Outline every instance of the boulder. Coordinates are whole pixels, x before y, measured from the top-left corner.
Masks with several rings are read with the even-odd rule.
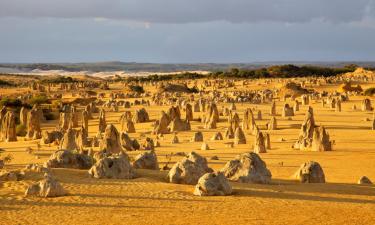
[[[58,150],[52,154],[49,159],[49,160],[44,163],[44,167],[49,168],[65,168],[84,169],[88,169],[92,166],[93,162],[93,159],[89,155],[76,153],[73,152],[68,150]]]
[[[363,176],[359,179],[358,184],[365,185],[369,185],[373,184],[371,180],[367,177],[365,176]]]
[[[133,163],[133,167],[136,169],[144,169],[159,170],[157,156],[154,151],[149,151],[151,152],[145,152],[140,154],[135,157],[135,161]]]
[[[189,120],[185,120],[185,121],[177,117],[173,120],[171,122],[168,127],[170,132],[187,131],[191,130],[191,128]]]
[[[214,171],[212,169],[208,167],[206,158],[203,157],[194,152],[191,152],[191,153],[180,161],[175,164],[169,172],[167,177],[168,177],[169,182],[173,183],[184,184],[189,184],[193,185],[197,184],[198,180],[202,176],[206,173]]]
[[[101,178],[124,179],[132,179],[136,177],[134,170],[131,165],[129,161],[128,157],[125,153],[121,152],[120,154],[116,155],[106,156],[102,158],[93,165],[88,172],[90,176],[96,178],[101,179]]]
[[[221,132],[216,132],[211,138],[211,140],[214,140],[212,141],[217,140],[223,140],[223,136],[222,136]]]
[[[54,178],[50,175],[46,173],[44,179],[36,183],[29,186],[25,192],[25,196],[32,196],[45,197],[43,198],[50,197],[57,197],[66,195],[67,193],[64,189],[62,185]]]
[[[43,144],[50,144],[55,142],[56,141],[60,142],[64,135],[63,134],[61,131],[48,131],[44,130],[42,133],[42,137],[40,143]]]
[[[272,178],[271,172],[267,169],[266,164],[259,156],[258,154],[254,153],[243,153],[245,154],[238,155],[235,159],[230,161],[220,170],[229,180],[236,181],[244,183],[254,183],[267,184],[271,182],[271,176]]]
[[[218,173],[214,172],[212,173],[207,173],[200,177],[196,186],[195,185],[194,195],[203,196],[223,196],[232,194],[232,187],[227,178],[221,173]]]
[[[199,131],[197,133],[196,131],[191,139],[191,142],[203,142],[203,133]]]
[[[136,110],[135,114],[133,119],[134,123],[142,123],[149,122],[150,118],[149,120],[149,115],[145,108],[141,108],[143,109]]]
[[[295,178],[296,178],[302,183],[325,183],[325,176],[322,168],[319,163],[312,161],[308,162],[307,162],[301,165],[297,172],[296,171]]]

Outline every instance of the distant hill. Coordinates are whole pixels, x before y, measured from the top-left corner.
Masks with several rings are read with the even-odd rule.
[[[129,72],[166,72],[189,71],[223,71],[231,68],[248,69],[258,69],[263,67],[267,67],[275,65],[291,64],[296,65],[309,65],[326,67],[339,68],[349,64],[355,64],[359,66],[367,68],[369,67],[374,68],[375,66],[375,62],[358,62],[352,61],[354,62],[264,62],[244,63],[222,64],[210,63],[188,64],[167,64],[147,63],[125,62],[106,62],[84,63],[34,63],[30,64],[24,63],[0,63],[0,72],[5,72],[18,71],[18,73],[27,72],[34,70],[62,70],[72,72],[84,71],[97,72],[124,71]]]

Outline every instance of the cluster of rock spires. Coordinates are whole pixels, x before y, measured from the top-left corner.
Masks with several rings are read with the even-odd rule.
[[[332,149],[332,143],[330,140],[329,134],[328,134],[323,126],[317,127],[315,123],[314,117],[313,110],[310,106],[306,113],[306,115],[301,127],[300,133],[297,142],[292,146],[296,149],[303,150],[310,149],[313,151],[331,151]]]
[[[210,148],[203,135],[203,129],[215,132],[209,140],[218,141],[226,139],[233,139],[233,144],[239,145],[247,144],[246,135],[253,135],[254,141],[249,153],[243,153],[227,163],[223,168],[215,172],[209,167],[206,159],[193,151],[174,165],[167,175],[168,182],[174,183],[195,185],[194,194],[202,196],[221,195],[230,195],[232,191],[231,181],[238,182],[267,184],[271,183],[272,176],[264,161],[260,158],[259,154],[265,153],[271,148],[270,135],[275,130],[283,128],[283,122],[278,128],[277,119],[277,109],[273,92],[232,92],[233,96],[223,95],[214,91],[210,99],[199,98],[194,100],[194,95],[187,100],[178,95],[158,93],[149,104],[171,105],[168,110],[161,112],[159,119],[155,121],[152,133],[160,137],[164,134],[173,133],[172,144],[184,143],[177,137],[177,132],[189,131],[194,118],[202,123],[201,131],[196,131],[189,141],[202,143],[200,150],[209,150]],[[41,131],[40,125],[43,120],[43,111],[36,106],[29,110],[25,108],[21,108],[19,120],[27,129],[27,139],[32,140],[41,138],[41,143],[48,144],[58,141],[60,149],[51,155],[50,159],[43,166],[47,168],[70,168],[87,170],[91,177],[96,178],[132,179],[137,177],[135,169],[144,169],[159,170],[159,165],[155,148],[158,144],[152,138],[146,137],[144,143],[139,144],[136,138],[132,138],[128,135],[136,133],[135,124],[151,122],[149,115],[145,108],[138,109],[132,112],[128,111],[131,106],[130,102],[123,102],[115,101],[118,95],[109,101],[97,105],[103,105],[99,111],[95,104],[87,104],[81,115],[82,126],[79,126],[79,114],[75,106],[64,106],[60,113],[60,120],[58,129],[54,131]],[[299,86],[300,93],[288,95],[292,99],[292,104],[285,103],[282,107],[281,117],[285,118],[292,117],[300,110],[300,104],[308,107],[305,118],[302,124],[299,136],[293,148],[302,150],[309,149],[316,151],[332,151],[332,143],[329,135],[323,126],[317,126],[314,119],[313,109],[308,105],[317,99]],[[45,179],[32,186],[26,191],[27,195],[36,195],[44,197],[62,196],[66,194],[61,185],[48,173]],[[303,164],[296,174],[296,178],[305,183],[325,183],[325,177],[322,167],[316,162],[308,162]],[[0,138],[4,141],[17,141],[15,115],[13,111],[0,111]],[[245,110],[242,122],[236,104],[241,102],[262,103],[271,103],[270,120],[264,129],[263,124],[257,125],[257,120],[262,120],[262,112],[256,108]],[[127,110],[119,118],[120,128],[118,129],[107,121],[105,110],[117,112],[120,105]],[[341,112],[341,97],[333,97],[329,96],[325,102],[321,97],[323,104],[327,104],[338,112]],[[99,121],[97,135],[91,139],[88,135],[88,121],[96,117]],[[217,131],[219,122],[226,119],[222,117],[227,117],[227,124],[225,134]],[[361,110],[366,111],[372,111],[371,102],[368,98],[362,102]],[[136,150],[148,150],[141,153],[131,160],[124,151],[134,151]],[[230,103],[229,107],[224,107],[220,113],[216,105],[220,101]],[[100,151],[95,153],[84,151],[89,146],[99,147]],[[358,183],[367,184],[372,182],[366,177],[362,177]],[[300,96],[301,103],[295,98]],[[140,100],[136,105],[143,104]],[[210,85],[224,85],[219,83]],[[293,84],[287,86],[294,88]],[[64,85],[64,89],[70,88]]]

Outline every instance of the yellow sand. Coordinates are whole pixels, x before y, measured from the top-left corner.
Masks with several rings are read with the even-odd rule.
[[[277,116],[279,130],[271,131],[271,150],[261,156],[272,173],[273,183],[269,185],[241,184],[233,182],[234,195],[224,197],[203,197],[193,196],[194,186],[171,184],[166,181],[166,171],[136,170],[140,178],[129,180],[95,179],[89,178],[86,170],[54,169],[53,173],[69,193],[68,196],[48,199],[24,197],[23,194],[27,185],[42,178],[42,174],[28,172],[24,181],[12,182],[3,182],[0,192],[0,224],[222,224],[375,224],[375,186],[363,186],[355,184],[363,174],[375,181],[375,132],[370,129],[372,123],[364,118],[372,118],[372,113],[350,110],[354,103],[359,110],[362,97],[357,96],[342,104],[342,112],[338,113],[331,109],[321,107],[320,103],[312,103],[317,124],[324,125],[336,144],[331,152],[313,152],[292,150],[291,146],[298,136],[300,125],[304,117],[306,106],[302,106],[300,112],[290,121]],[[167,160],[165,155],[174,152],[188,152],[193,150],[208,158],[215,155],[219,157],[218,161],[207,160],[212,168],[219,169],[228,161],[234,158],[237,154],[250,151],[254,141],[254,136],[246,134],[248,144],[236,146],[232,149],[225,147],[225,141],[209,141],[215,131],[223,131],[227,124],[221,121],[216,130],[205,130],[200,122],[192,121],[192,131],[178,133],[181,144],[171,144],[172,134],[166,135],[157,151],[161,168]],[[15,159],[5,167],[9,169],[21,168],[30,163],[44,163],[57,146],[43,146],[38,152],[35,141],[23,141],[20,137],[17,143],[0,143],[0,148],[7,150],[3,155],[10,153]],[[327,184],[300,184],[291,177],[301,164],[310,160],[318,161],[323,168],[326,176]],[[245,108],[254,107],[262,110],[263,120],[257,122],[263,130],[269,119],[269,105],[236,104],[241,119]],[[202,143],[189,143],[193,132],[200,129],[212,150],[206,151],[199,150]],[[140,137],[140,132],[152,131],[152,123],[136,124],[137,135],[132,133],[132,137]],[[157,119],[161,110],[168,107],[151,106],[146,108],[152,119]],[[113,123],[119,128],[117,121],[124,109],[117,113],[107,112],[107,123]],[[91,137],[95,134],[98,125],[97,114],[94,120],[89,121]],[[53,129],[58,121],[43,123],[43,129]],[[320,90],[337,90],[338,84],[316,88]],[[34,155],[25,152],[26,146],[35,149]],[[277,111],[281,115],[281,107],[284,102],[277,102]],[[255,83],[247,88],[266,88]],[[132,158],[142,151],[128,152]],[[182,157],[173,157],[172,164]],[[132,112],[141,106],[131,107]],[[281,142],[281,136],[287,141]],[[198,112],[193,117],[198,118]]]

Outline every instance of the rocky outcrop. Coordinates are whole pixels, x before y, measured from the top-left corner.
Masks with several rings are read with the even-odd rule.
[[[172,132],[187,131],[191,130],[191,128],[189,120],[185,120],[185,121],[178,118],[174,118],[176,119],[172,120],[168,127],[169,131]]]
[[[30,110],[27,116],[27,131],[26,138],[29,139],[33,140],[41,138],[41,134],[40,119],[40,115],[37,108],[32,108],[34,109]]]
[[[104,134],[104,136],[101,142],[100,143],[100,150],[108,153],[115,154],[119,153],[123,150],[122,149],[120,142],[120,137],[118,132],[116,128],[113,124],[109,124],[106,128]]]
[[[153,133],[156,134],[167,134],[169,133],[169,129],[168,126],[170,121],[168,116],[163,110],[161,113],[160,119],[155,122],[154,127]]]
[[[331,143],[329,134],[328,134],[323,126],[322,126],[314,129],[313,137],[312,142],[312,151],[331,151],[332,149],[332,143]]]
[[[2,123],[0,126],[0,140],[7,142],[13,142],[17,141],[16,128],[15,116],[14,112],[10,111],[7,111],[5,115],[1,122]]]
[[[232,192],[232,187],[227,178],[221,173],[216,173],[212,172],[214,173],[207,173],[202,176],[198,181],[198,184],[195,186],[194,195],[203,196],[221,196],[230,195]]]
[[[89,155],[74,153],[72,151],[66,150],[59,150],[55,152],[50,156],[49,160],[44,163],[44,167],[49,168],[65,168],[84,169],[88,169],[92,166],[93,162],[93,160]]]
[[[29,186],[25,192],[25,196],[30,196],[49,197],[57,197],[66,195],[67,193],[59,182],[49,174],[45,174],[45,175],[44,179],[36,183]]]
[[[136,169],[145,169],[158,170],[159,168],[157,157],[156,153],[153,151],[149,151],[151,152],[145,152],[140,154],[135,157],[135,161],[133,163],[133,167]]]
[[[125,153],[120,153],[119,155],[115,155],[104,157],[98,161],[92,166],[88,172],[90,176],[96,178],[101,179],[101,178],[124,179],[132,179],[136,177],[135,172],[130,163],[128,157]]]
[[[149,122],[150,118],[149,120],[149,115],[145,108],[141,108],[143,109],[136,110],[135,114],[133,119],[134,123],[142,123]]]
[[[267,152],[265,143],[265,139],[262,132],[258,132],[256,136],[255,137],[254,148],[254,152],[257,153],[265,153]]]
[[[194,152],[191,152],[190,154],[180,161],[175,164],[169,172],[167,177],[168,177],[169,182],[173,183],[184,184],[189,184],[193,185],[197,184],[198,181],[200,177],[204,175],[205,173],[212,172],[212,169],[208,167],[206,158],[203,157]]]
[[[297,172],[296,171],[295,177],[302,183],[325,183],[325,175],[322,168],[319,163],[312,161],[302,164],[301,166]]]
[[[122,132],[120,138],[120,143],[122,147],[123,148],[128,151],[132,151],[139,150],[140,148],[140,146],[137,140],[135,139],[131,139],[127,133]]]
[[[306,113],[305,118],[302,124],[297,142],[294,144],[293,148],[301,150],[311,147],[313,136],[314,131],[315,127],[315,122],[314,117],[313,110],[310,106],[308,110]]]
[[[43,144],[50,144],[56,142],[60,142],[64,135],[63,134],[61,131],[46,131],[46,130],[42,132],[42,137],[40,143]]]
[[[78,150],[78,148],[76,140],[76,130],[71,128],[68,128],[68,129],[63,136],[62,140],[61,141],[60,148],[73,151],[71,150]]]
[[[203,133],[199,131],[194,133],[192,139],[191,137],[191,142],[203,142]]]
[[[246,144],[246,138],[244,133],[240,127],[237,127],[234,134],[234,140],[235,144]]]
[[[246,183],[254,183],[267,184],[271,182],[271,176],[272,178],[271,172],[267,169],[266,164],[256,153],[243,153],[245,154],[238,155],[236,159],[230,161],[220,170],[229,180],[241,182]]]

